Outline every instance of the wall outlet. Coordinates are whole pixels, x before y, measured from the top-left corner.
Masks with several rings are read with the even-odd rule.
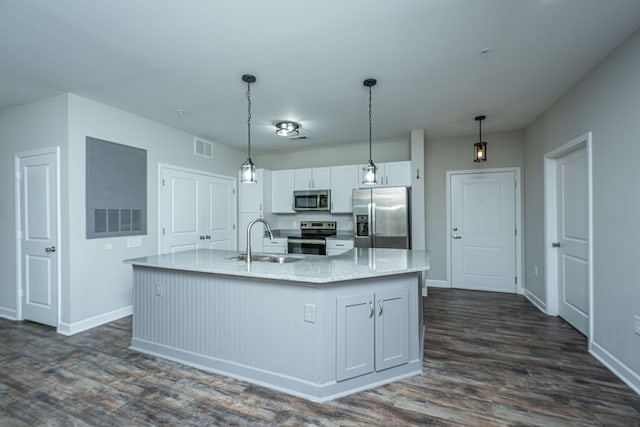
[[[156,283],[155,286],[155,292],[156,296],[162,297],[163,295],[163,285],[160,283]]]
[[[304,321],[310,323],[315,323],[316,319],[316,309],[315,305],[311,304],[304,304]]]
[[[640,335],[640,315],[636,315],[635,317],[634,315],[634,330],[635,334]]]
[[[538,271],[538,267],[536,264],[533,268],[533,273],[535,277],[538,277],[539,272]]]

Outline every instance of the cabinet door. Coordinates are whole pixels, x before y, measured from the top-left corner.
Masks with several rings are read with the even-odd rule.
[[[294,175],[294,190],[307,190],[312,188],[312,169],[296,169],[293,171]]]
[[[320,168],[313,168],[312,171],[311,178],[312,188],[326,190],[331,188],[331,167],[322,167]]]
[[[400,161],[398,162],[389,162],[385,163],[385,167],[384,171],[385,175],[385,179],[384,186],[411,186],[411,161]]]
[[[409,340],[409,318],[408,293],[407,288],[383,292],[376,292],[375,297],[375,370],[378,371],[400,365],[408,362]]]
[[[293,213],[293,199],[294,177],[294,170],[281,170],[279,171],[273,171],[271,177],[272,213]]]
[[[352,191],[354,188],[358,188],[358,165],[347,165],[345,166],[337,166],[331,168],[331,213],[352,213],[353,209],[352,200]]]
[[[336,377],[338,381],[343,380],[372,372],[374,368],[374,324],[372,316],[373,293],[354,296],[337,298],[337,317],[336,321],[337,331],[337,344],[336,348],[337,354]]]
[[[239,198],[238,200],[239,212],[263,212],[264,186],[264,169],[256,169],[256,175],[257,183],[252,184],[239,182],[238,188]]]

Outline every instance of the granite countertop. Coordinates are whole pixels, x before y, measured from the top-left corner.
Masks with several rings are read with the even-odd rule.
[[[231,258],[238,256],[241,252],[219,250],[201,249],[130,259],[123,262],[137,266],[218,274],[320,284],[423,271],[428,270],[430,266],[429,253],[424,251],[397,249],[378,249],[357,248],[336,256],[305,255],[291,254],[284,256],[301,259],[299,261],[281,264],[272,262],[255,261],[248,265],[243,261]]]

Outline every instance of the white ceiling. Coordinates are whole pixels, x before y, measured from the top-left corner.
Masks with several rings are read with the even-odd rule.
[[[484,132],[519,130],[525,127],[640,26],[640,0],[221,0],[0,0],[0,109],[68,91],[239,149],[246,147],[246,86],[240,75],[251,72],[258,80],[252,87],[252,147],[256,152],[368,140],[367,90],[361,83],[366,77],[378,78],[378,85],[373,88],[373,140],[407,138],[412,129],[425,129],[428,136],[476,135],[474,116],[485,113]],[[298,121],[309,140],[295,142],[275,135],[274,122],[285,119]]]

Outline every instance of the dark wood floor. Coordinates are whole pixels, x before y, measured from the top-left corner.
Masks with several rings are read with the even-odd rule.
[[[640,396],[636,394],[587,353],[585,338],[560,319],[543,315],[521,296],[457,290],[431,289],[425,301],[424,314],[427,328],[423,375],[410,378],[323,404],[317,404],[244,382],[208,373],[128,350],[132,319],[126,318],[71,337],[58,336],[53,329],[32,323],[0,320],[0,426],[64,425],[366,425],[456,425],[482,426],[501,425],[582,426],[640,426]]]

